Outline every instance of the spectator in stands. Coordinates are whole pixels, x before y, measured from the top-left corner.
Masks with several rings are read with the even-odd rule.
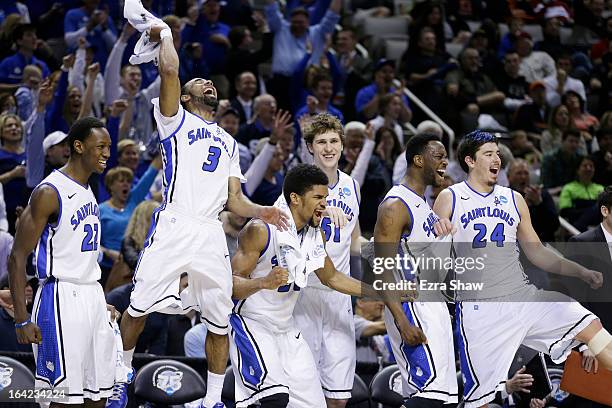
[[[597,141],[600,149],[591,156],[595,166],[595,174],[593,178],[594,182],[604,185],[608,185],[612,184],[612,127],[601,127],[597,133]]]
[[[584,85],[581,81],[572,77],[571,74],[573,70],[571,55],[567,53],[561,53],[556,62],[556,76],[548,76],[542,81],[546,87],[546,98],[547,102],[550,107],[555,107],[561,103],[562,96],[569,91],[572,91],[580,95],[582,100],[586,100],[586,95]]]
[[[468,47],[476,49],[479,53],[481,64],[481,69],[485,72],[492,73],[502,69],[502,64],[500,63],[500,59],[498,59],[496,50],[489,44],[489,36],[483,28],[478,28],[469,38],[467,46]]]
[[[578,45],[587,46],[595,42],[598,38],[605,37],[606,31],[605,21],[603,17],[603,13],[605,9],[605,0],[577,0],[573,2],[574,8],[574,21],[575,23],[571,38],[571,44]]]
[[[389,352],[385,344],[384,334],[386,334],[386,329],[382,314],[384,309],[384,304],[380,301],[365,299],[357,299],[355,304],[354,315],[355,336],[357,345],[356,360],[359,362],[377,363],[380,355],[385,361],[389,361]]]
[[[138,204],[133,211],[126,228],[124,236],[121,243],[121,248],[120,252],[123,260],[128,266],[132,273],[134,272],[141,252],[144,248],[146,238],[150,228],[152,216],[155,209],[159,207],[159,202],[150,200],[145,200]]]
[[[514,117],[513,128],[525,130],[534,133],[539,134],[545,130],[548,126],[547,119],[549,116],[550,109],[546,101],[546,88],[542,81],[531,82],[529,86],[529,96],[532,102],[521,105],[515,113]]]
[[[434,31],[436,39],[436,48],[441,52],[445,52],[446,48],[446,41],[452,39],[453,35],[451,27],[445,22],[443,10],[441,5],[430,1],[426,1],[414,7],[411,13],[415,20],[410,24],[409,39],[409,49],[416,49],[416,44],[419,40],[419,34],[424,27],[429,27]]]
[[[131,170],[134,174],[137,170],[139,163],[139,147],[134,140],[130,139],[122,139],[117,145],[117,165],[125,167]],[[140,177],[136,176],[136,181],[137,183]]]
[[[569,110],[565,105],[561,104],[553,108],[549,116],[548,124],[547,128],[542,133],[540,141],[540,146],[542,153],[546,154],[555,150],[561,146],[563,133],[570,128]],[[586,154],[586,146],[585,149],[581,154]]]
[[[0,307],[0,330],[3,334],[0,337],[0,351],[7,352],[25,352],[30,353],[32,352],[32,348],[31,344],[20,344],[17,340],[15,329],[14,311],[12,307],[2,304]],[[34,294],[32,284],[28,282],[25,288],[25,296],[26,306],[29,312],[31,312]],[[0,290],[5,290],[9,288],[8,277],[7,275],[0,280]]]
[[[597,222],[599,211],[595,206],[598,195],[604,190],[604,186],[593,182],[593,178],[595,170],[594,163],[590,157],[582,157],[576,172],[576,179],[564,185],[561,191],[559,202],[559,206],[560,214],[581,231],[585,231],[590,226]]]
[[[43,79],[42,76],[42,71],[37,65],[27,65],[23,71],[22,85],[16,90],[15,97],[17,105],[17,113],[24,122],[29,118],[32,112],[36,107],[37,103],[39,87]]]
[[[530,177],[531,169],[528,163],[522,159],[516,159],[509,164],[508,173],[508,180],[511,188],[521,194],[525,199],[527,203],[534,228],[542,242],[553,242],[555,239],[555,233],[559,226],[558,215],[555,204],[550,194],[547,189],[543,189],[540,185],[530,183]]]
[[[255,13],[254,15],[258,30],[261,34],[261,47],[258,51],[253,49],[253,37],[248,27],[244,26],[236,26],[231,28],[228,37],[232,48],[228,51],[225,74],[230,84],[236,84],[241,73],[246,72],[252,73],[256,79],[256,89],[261,89],[257,81],[259,74],[259,65],[268,61],[272,56],[274,36],[270,31],[266,21],[261,14]],[[233,91],[229,93],[233,97],[236,93]]]
[[[541,163],[542,154],[529,139],[527,132],[523,130],[516,130],[510,133],[511,140],[510,142],[510,146],[512,153],[515,158],[521,158],[526,160],[532,165]]]
[[[253,153],[259,139],[269,136],[273,126],[275,117],[277,114],[277,106],[275,97],[269,94],[265,94],[255,97],[253,104],[254,117],[253,115],[251,122],[241,126],[236,138],[236,140],[249,148]]]
[[[14,13],[8,15],[0,25],[0,61],[13,53],[12,47],[14,43],[14,32],[17,27],[23,24],[21,18],[18,14]]]
[[[161,157],[157,156],[143,176],[136,185],[132,187],[133,173],[129,168],[120,166],[110,169],[104,177],[104,185],[112,198],[100,204],[101,239],[100,244],[104,257],[100,264],[102,271],[101,281],[105,283],[113,263],[118,260],[121,247],[121,243],[130,218],[137,205],[144,200],[158,172],[161,168]]]
[[[523,76],[519,74],[520,64],[520,60],[519,55],[513,50],[511,50],[504,55],[504,72],[496,75],[493,78],[497,87],[505,96],[504,105],[506,109],[512,112],[517,110],[521,106],[529,101],[528,94],[529,85]]]
[[[532,38],[530,34],[526,32],[522,32],[518,37],[516,43],[516,50],[520,57],[521,61],[519,73],[530,83],[543,80],[546,76],[556,76],[556,70],[554,60],[546,53],[542,51],[534,51]]]
[[[240,128],[239,117],[239,113],[231,106],[222,112],[218,112],[217,119],[219,126],[235,138]],[[243,174],[247,171],[251,164],[253,158],[251,153],[247,147],[238,141],[238,146],[240,158],[240,167]]]
[[[87,74],[88,67],[93,63],[94,55],[93,47],[87,45],[85,38],[81,37],[79,40],[79,46],[75,54],[75,61],[73,67],[69,69],[68,80],[69,86],[75,86],[84,94],[89,83],[89,78]],[[102,116],[102,109],[105,102],[104,93],[104,77],[99,71],[94,80],[93,109],[95,116],[99,117]]]
[[[577,153],[580,143],[580,134],[578,130],[568,129],[562,133],[562,145],[556,150],[545,154],[542,161],[541,174],[543,186],[548,189],[551,194],[558,194],[561,190],[562,186],[570,182],[575,179],[576,172],[581,160],[581,156]]]
[[[396,94],[387,94],[379,98],[379,114],[373,119],[368,122],[372,127],[372,131],[376,133],[381,127],[386,127],[393,130],[397,143],[396,147],[402,150],[404,145],[404,140],[403,127],[399,122],[402,106],[402,99]]]
[[[34,53],[37,48],[37,43],[38,39],[36,35],[36,29],[33,25],[27,24],[22,24],[15,29],[14,34],[14,41],[17,47],[17,52],[11,56],[4,59],[0,62],[0,83],[13,84],[17,84],[22,81],[24,68],[28,65],[36,65],[40,67],[45,78],[50,74],[49,68],[45,62],[35,57]]]
[[[450,61],[450,56],[448,53],[438,50],[436,43],[436,37],[434,31],[429,27],[423,27],[419,33],[419,39],[416,44],[416,48],[412,50],[408,48],[401,58],[400,71],[405,78],[410,88],[415,94],[420,99],[431,109],[435,112],[440,111],[443,106],[444,102],[441,91],[443,80],[448,71],[458,67],[455,63]]]
[[[117,40],[117,33],[112,18],[109,18],[107,11],[98,9],[97,8],[101,0],[83,0],[83,6],[68,10],[64,19],[64,37],[66,44],[70,49],[75,50],[78,45],[78,38],[85,37],[88,43],[95,48],[95,56],[94,61],[99,62],[102,68],[105,68],[107,59],[110,51]]]
[[[384,126],[376,130],[375,143],[375,150],[374,154],[379,158],[385,167],[389,181],[392,177],[393,173],[393,168],[395,161],[402,151],[402,146],[399,141],[395,132],[392,128]]]
[[[306,51],[306,43],[311,42],[313,52],[312,61],[319,61],[322,54],[326,40],[326,36],[332,33],[340,18],[341,0],[332,0],[328,10],[319,24],[310,27],[309,14],[304,8],[295,8],[290,15],[290,21],[286,21],[280,12],[278,3],[274,0],[268,0],[265,12],[269,26],[274,35],[274,46],[272,60],[272,70],[273,76],[268,85],[268,91],[275,95],[281,108],[287,110],[291,107],[288,91],[291,84],[291,77],[297,65],[302,59]]]
[[[16,99],[14,95],[10,93],[2,93],[0,96],[0,115],[5,114],[18,114],[17,107],[17,103]]]
[[[228,37],[230,30],[229,26],[219,21],[221,9],[219,0],[207,0],[202,6],[200,15],[197,20],[195,26],[186,25],[181,34],[184,42],[193,43],[200,43],[202,47],[202,57],[210,70],[210,79],[214,82],[219,94],[219,98],[227,98],[229,94],[229,83],[224,74],[224,69],[226,61],[226,57],[230,44]]]
[[[257,90],[257,80],[253,72],[245,71],[236,76],[235,86],[237,95],[232,99],[230,101],[232,108],[238,112],[240,121],[240,125],[250,122],[254,114],[253,107],[254,103],[253,98],[255,97]]]
[[[346,120],[350,121],[356,118],[355,108],[352,102],[355,100],[358,90],[370,83],[372,78],[372,61],[368,56],[364,56],[356,47],[358,43],[357,35],[354,29],[345,27],[337,33],[335,41],[336,59],[338,60],[342,74],[342,83],[340,88],[344,95],[342,109]]]
[[[522,18],[518,17],[514,17],[509,21],[508,28],[508,32],[501,38],[498,51],[498,57],[500,60],[504,58],[507,53],[513,50],[516,50],[517,45],[517,41],[523,32],[524,22]]]
[[[602,57],[608,50],[609,41],[612,40],[612,14],[606,18],[606,34],[604,37],[600,38],[598,42],[592,45],[591,49],[590,56],[593,61],[601,60]]]
[[[126,99],[131,104],[133,133],[132,138],[147,146],[154,129],[151,117],[152,104],[151,99],[159,96],[159,87],[161,82],[158,76],[147,88],[142,89],[142,74],[139,66],[129,65],[121,66],[121,59],[127,45],[128,40],[135,30],[127,23],[117,42],[112,48],[104,74],[104,92],[106,106],[110,104],[117,99]]]
[[[331,75],[324,72],[315,75],[311,82],[311,93],[313,94],[307,96],[306,104],[296,111],[295,117],[298,121],[303,115],[315,115],[321,113],[328,113],[338,118],[344,124],[344,118],[342,112],[331,104],[331,100],[333,92],[333,81]]]
[[[253,192],[246,191],[247,196],[255,203],[262,205],[273,205],[277,198],[281,195],[284,176],[282,171],[285,158],[282,149],[276,145],[272,156],[269,161],[261,182],[256,187]],[[267,144],[269,144],[269,137],[260,139],[256,149],[255,160]]]
[[[561,17],[551,17],[545,19],[542,25],[543,39],[535,44],[534,48],[535,50],[544,52],[551,56],[554,60],[558,60],[561,55],[567,52],[567,48],[561,43],[560,36],[560,29],[562,22]]]
[[[390,93],[395,93],[402,98],[401,111],[399,119],[402,123],[409,122],[412,116],[408,99],[403,93],[403,87],[397,90],[393,85],[393,80],[395,76],[395,61],[386,59],[380,59],[375,66],[373,83],[359,90],[356,97],[355,106],[357,114],[366,119],[373,119],[379,112],[380,97]]]
[[[585,107],[586,101],[576,92],[570,90],[563,95],[562,99],[562,103],[568,107],[571,126],[577,129],[588,133],[588,135],[584,133],[583,134],[590,152],[589,146],[592,140],[592,136],[599,124],[599,122],[597,118],[587,112]]]
[[[446,93],[450,97],[448,109],[454,109],[456,112],[472,118],[472,122],[480,113],[498,111],[503,107],[505,96],[502,92],[498,91],[491,79],[480,68],[480,60],[478,51],[473,48],[467,48],[459,55],[461,68],[451,72],[447,75],[445,80],[446,86]]]
[[[19,117],[13,113],[0,116],[0,182],[3,186],[5,196],[6,210],[9,227],[9,233],[14,234],[15,230],[16,212],[17,207],[25,207],[28,201],[30,190],[27,188],[25,176],[26,170],[26,154],[22,145],[23,133],[23,126]]]

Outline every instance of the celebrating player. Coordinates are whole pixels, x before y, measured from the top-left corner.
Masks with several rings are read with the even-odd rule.
[[[585,281],[594,289],[602,285],[602,274],[585,268],[564,258],[543,246],[532,226],[526,201],[518,192],[495,184],[502,165],[495,135],[482,131],[475,131],[465,136],[458,149],[460,165],[468,174],[468,179],[441,192],[433,207],[439,217],[448,217],[458,230],[453,239],[457,258],[481,258],[484,268],[465,272],[461,278],[471,283],[482,283],[482,290],[461,290],[457,292],[459,302],[456,308],[459,351],[463,376],[465,380],[464,395],[466,408],[484,406],[494,398],[496,389],[505,380],[516,350],[522,344],[548,354],[557,363],[563,361],[578,342],[586,343],[603,366],[612,369],[612,337],[602,326],[598,318],[578,303],[558,293],[540,291],[528,283],[519,260],[518,241],[530,261],[537,267],[548,272],[577,277]]]
[[[106,398],[111,395],[115,379],[116,346],[103,291],[98,281],[101,276],[98,260],[101,231],[98,204],[87,182],[92,173],[102,173],[110,156],[111,139],[102,122],[95,118],[88,117],[75,121],[68,134],[71,153],[67,164],[49,175],[34,189],[28,205],[21,216],[8,266],[18,341],[22,344],[32,343],[36,365],[36,388],[55,390],[46,394],[54,404],[79,404],[97,402],[91,406],[103,406]],[[24,289],[26,284],[25,261],[36,246],[36,272],[41,283],[36,295],[31,321],[27,317]]]

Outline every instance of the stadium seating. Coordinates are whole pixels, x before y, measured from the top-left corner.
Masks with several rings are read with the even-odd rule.
[[[162,359],[147,364],[138,371],[134,383],[134,393],[137,398],[144,401],[159,404],[175,405],[197,400],[205,396],[206,390],[205,382],[199,374],[193,369],[185,364],[177,361],[166,359]]]
[[[373,402],[382,404],[389,407],[398,408],[402,405],[403,401],[402,395],[397,392],[401,390],[401,375],[397,366],[398,365],[391,365],[378,372],[374,377],[370,385],[370,394]]]

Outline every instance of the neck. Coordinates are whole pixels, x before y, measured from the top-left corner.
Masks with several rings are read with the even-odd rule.
[[[326,111],[328,107],[329,101],[324,100],[320,99],[319,101],[320,101],[317,106],[317,109],[320,111]]]
[[[290,211],[294,221],[296,228],[297,232],[304,228],[307,223],[307,220],[303,220],[300,216],[297,211],[294,207],[290,206]]]
[[[601,224],[603,229],[604,229],[610,234],[612,234],[612,222],[609,221],[604,219]]]
[[[262,118],[264,117],[260,117],[258,118],[263,127],[267,129],[271,129],[273,126],[274,122],[273,118],[268,119]]]
[[[338,181],[339,177],[338,172],[338,167],[337,163],[333,168],[324,167],[318,163],[316,163],[317,167],[318,167],[327,175],[328,179],[328,187],[331,187],[336,185]]]
[[[83,186],[87,186],[88,180],[91,174],[91,171],[86,170],[80,160],[75,160],[71,158],[65,166],[59,170]]]
[[[22,150],[21,141],[4,141],[2,148],[7,151],[13,153],[20,153]]]
[[[414,174],[414,169],[410,168],[402,180],[402,184],[408,187],[420,196],[424,196],[425,191],[426,187],[426,183],[423,180],[419,175]]]
[[[109,200],[112,206],[119,209],[123,209],[125,206],[125,200],[123,200],[114,196],[111,196],[110,200]]]
[[[30,58],[33,56],[33,51],[25,49],[26,48],[20,48],[19,50],[19,54],[20,53],[29,59]]]
[[[578,180],[580,184],[587,186],[591,184],[591,179],[581,179],[579,178]]]
[[[239,94],[238,97],[244,102],[248,102],[252,101],[252,98],[245,95]]]
[[[476,191],[480,193],[485,194],[489,193],[493,190],[494,186],[489,186],[487,183],[483,182],[477,180],[470,174],[466,180],[470,187]]]
[[[192,113],[206,120],[213,120],[214,116],[214,112],[212,108],[205,106],[201,106],[195,107],[193,106],[188,110]]]

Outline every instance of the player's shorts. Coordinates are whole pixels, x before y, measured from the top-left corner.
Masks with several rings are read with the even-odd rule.
[[[410,398],[417,397],[442,401],[446,403],[456,403],[458,399],[458,391],[452,328],[449,311],[445,302],[411,302],[403,304],[403,308],[410,323],[421,328],[427,339],[427,343],[411,346],[404,343],[391,313],[385,308],[385,322],[393,353],[402,377],[402,393],[404,398]]]
[[[355,333],[351,300],[350,296],[334,291],[307,287],[302,289],[293,314],[296,326],[300,330],[311,350],[321,379],[321,383],[325,397],[335,399],[350,399],[354,380],[356,360]]]
[[[225,235],[220,221],[216,220],[197,218],[180,213],[173,209],[160,207],[154,214],[150,235],[138,262],[133,280],[134,286],[131,296],[128,311],[131,316],[138,317],[157,311],[173,314],[181,314],[191,309],[199,310],[209,331],[221,335],[228,333],[228,321],[233,305],[231,301],[232,285],[232,275]],[[180,275],[187,272],[189,287],[179,294]]]
[[[462,302],[457,304],[456,309],[457,339],[464,383],[465,408],[481,406],[494,399],[496,391],[504,387],[510,367],[516,352],[521,344],[550,355],[551,359],[556,363],[564,362],[573,347],[580,343],[573,338],[591,323],[597,317],[578,303],[558,293],[538,290],[532,286],[525,288],[526,296],[537,294],[542,302]],[[560,296],[568,301],[558,301]]]
[[[49,278],[38,290],[35,298],[32,319],[41,329],[42,341],[40,345],[33,344],[33,351],[36,363],[35,389],[48,389],[52,388],[56,391],[42,394],[56,396],[46,401],[68,404],[82,404],[86,398],[95,401],[111,396],[116,374],[116,351],[115,338],[107,310],[103,290],[99,283],[79,284]]]
[[[311,352],[301,332],[294,328],[286,332],[274,331],[266,325],[243,316],[232,314],[230,319],[231,327],[230,353],[231,361],[235,377],[235,392],[236,408],[246,407],[268,396],[281,393],[289,394],[289,408],[320,408],[326,405],[315,363]]]

